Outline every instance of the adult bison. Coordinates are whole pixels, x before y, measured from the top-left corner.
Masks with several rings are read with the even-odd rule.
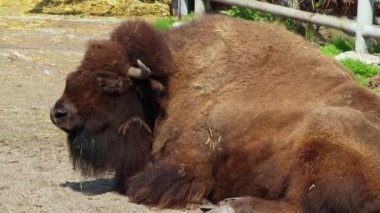
[[[183,206],[189,203],[199,203],[203,197],[216,202],[231,197],[246,197],[229,202],[236,211],[244,212],[258,210],[265,212],[380,212],[380,98],[366,89],[356,84],[353,76],[332,59],[322,56],[314,46],[277,25],[233,19],[221,16],[207,16],[161,34],[144,21],[127,21],[114,30],[110,40],[91,42],[79,67],[68,76],[63,96],[57,101],[51,112],[52,121],[67,133],[71,156],[75,167],[79,167],[86,174],[116,170],[116,186],[134,202],[163,207]]]

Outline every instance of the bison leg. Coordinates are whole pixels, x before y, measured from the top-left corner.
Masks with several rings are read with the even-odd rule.
[[[372,162],[368,157],[362,155],[361,150],[354,150],[340,144],[335,144],[322,140],[315,140],[304,144],[299,151],[299,155],[293,170],[288,187],[287,198],[293,200],[298,200],[301,208],[303,212],[317,213],[318,212],[380,212],[380,167]]]
[[[212,186],[213,181],[205,177],[201,177],[197,176],[192,169],[185,166],[182,166],[176,163],[172,160],[161,160],[131,178],[129,182],[129,186],[127,194],[132,202],[148,205],[152,205],[163,208],[166,207],[182,207],[192,203],[200,203],[201,201],[209,191]]]
[[[299,212],[295,207],[284,201],[268,200],[252,197],[241,197],[239,198],[231,198],[220,202],[218,207],[207,212],[208,213],[238,213],[253,212],[251,213],[260,212],[270,213],[279,212],[292,212],[294,213]]]
[[[115,187],[120,193],[125,194],[128,186],[128,179],[142,169],[147,165],[151,157],[151,133],[150,129],[145,122],[139,118],[135,117],[130,119],[124,123],[119,127],[119,137],[122,139],[119,145],[113,154],[113,158],[110,160],[113,160],[115,165]]]

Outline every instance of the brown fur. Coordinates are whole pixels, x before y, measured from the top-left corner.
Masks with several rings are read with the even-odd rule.
[[[373,209],[379,209],[379,168],[371,166],[379,163],[380,115],[380,101],[378,97],[367,90],[357,85],[351,75],[334,61],[322,56],[316,48],[278,26],[234,20],[220,17],[208,17],[166,33],[173,52],[173,60],[176,64],[177,71],[171,79],[168,90],[169,97],[165,106],[169,118],[158,123],[153,149],[157,159],[173,159],[178,169],[183,168],[188,177],[194,177],[178,189],[178,185],[164,189],[155,186],[158,181],[167,179],[158,172],[144,183],[145,196],[141,197],[138,187],[128,189],[133,200],[144,203],[153,196],[163,195],[157,204],[161,206],[169,206],[176,205],[179,198],[178,194],[167,195],[171,191],[178,191],[194,186],[199,186],[199,191],[216,202],[232,196],[254,196],[258,198],[290,202],[295,210],[308,212],[349,210],[356,211],[365,207],[366,203],[372,203]],[[183,202],[192,201],[199,202],[198,194],[188,191],[187,195],[182,197]],[[148,170],[144,170],[130,181],[130,185],[134,187],[134,182],[138,183]],[[304,156],[310,159],[310,176],[304,176],[305,168]],[[360,156],[361,163],[350,165],[351,156]],[[313,194],[307,193],[312,184],[315,184]],[[336,154],[333,147],[337,150],[343,149],[345,154]],[[314,152],[316,156],[310,158],[304,155]],[[318,150],[329,150],[332,154],[328,155]],[[367,178],[372,180],[368,183]]]
[[[168,116],[159,117],[154,105],[144,104],[156,114],[153,136],[153,163],[123,183],[128,186],[127,193],[132,201],[161,207],[182,206],[194,202],[198,203],[205,197],[217,202],[228,197],[247,196],[252,197],[231,205],[238,211],[254,210],[258,208],[265,212],[276,212],[276,205],[284,206],[283,210],[297,212],[380,212],[380,98],[368,90],[357,85],[353,77],[332,59],[322,56],[317,48],[279,26],[233,19],[219,16],[208,16],[165,33],[164,37],[172,54],[169,79],[166,89],[168,95],[158,101]],[[127,99],[125,106],[143,103],[135,99]],[[130,33],[121,26],[118,32]],[[135,93],[135,89],[131,87],[130,92]],[[109,109],[108,113],[117,114]],[[121,43],[124,49],[127,44]],[[145,118],[146,123],[152,122]]]
[[[137,64],[137,59],[139,59],[145,63],[153,71],[152,78],[159,79],[166,87],[167,80],[169,76],[172,71],[172,67],[171,54],[168,46],[161,33],[159,33],[149,24],[140,20],[132,20],[123,23],[112,32],[111,37],[111,41],[117,41],[123,48],[125,54],[131,63],[136,66]]]
[[[144,83],[135,82],[126,76],[125,67],[129,67],[130,63],[124,55],[120,44],[112,41],[95,41],[90,43],[81,64],[76,71],[68,75],[64,94],[56,103],[53,109],[60,109],[64,108],[71,110],[66,123],[76,123],[65,130],[68,134],[68,141],[74,168],[79,168],[86,175],[96,174],[111,171],[116,171],[116,187],[122,192],[126,191],[125,179],[144,167],[150,158],[151,142],[151,136],[150,132],[138,125],[130,125],[122,131],[119,130],[129,123],[130,119],[139,118],[146,120],[153,113],[146,109],[144,99],[136,88],[145,87]],[[130,101],[134,104],[123,104]],[[152,101],[148,101],[150,106]]]

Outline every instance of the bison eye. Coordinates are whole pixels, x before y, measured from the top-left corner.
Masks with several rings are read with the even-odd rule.
[[[114,94],[112,95],[120,94],[126,92],[131,86],[132,88],[132,83],[127,77],[121,76],[111,73],[103,73],[97,77],[97,84],[101,91],[102,91],[108,94]]]

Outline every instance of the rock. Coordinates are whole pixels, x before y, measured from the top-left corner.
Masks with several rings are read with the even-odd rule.
[[[30,62],[32,61],[32,59],[24,54],[21,53],[17,51],[14,51],[13,53],[8,56],[8,58],[12,61],[16,60],[20,60]]]
[[[335,59],[340,60],[338,61],[343,60],[348,58],[361,61],[364,63],[368,64],[379,65],[380,63],[380,56],[366,53],[357,53],[353,51],[346,51],[348,52],[344,52],[336,56],[335,55]]]
[[[178,21],[178,22],[173,23],[172,27],[175,28],[177,28],[181,26],[187,22],[182,22]]]
[[[47,69],[43,70],[44,74],[48,76],[52,76],[52,74],[50,70],[45,70]]]

